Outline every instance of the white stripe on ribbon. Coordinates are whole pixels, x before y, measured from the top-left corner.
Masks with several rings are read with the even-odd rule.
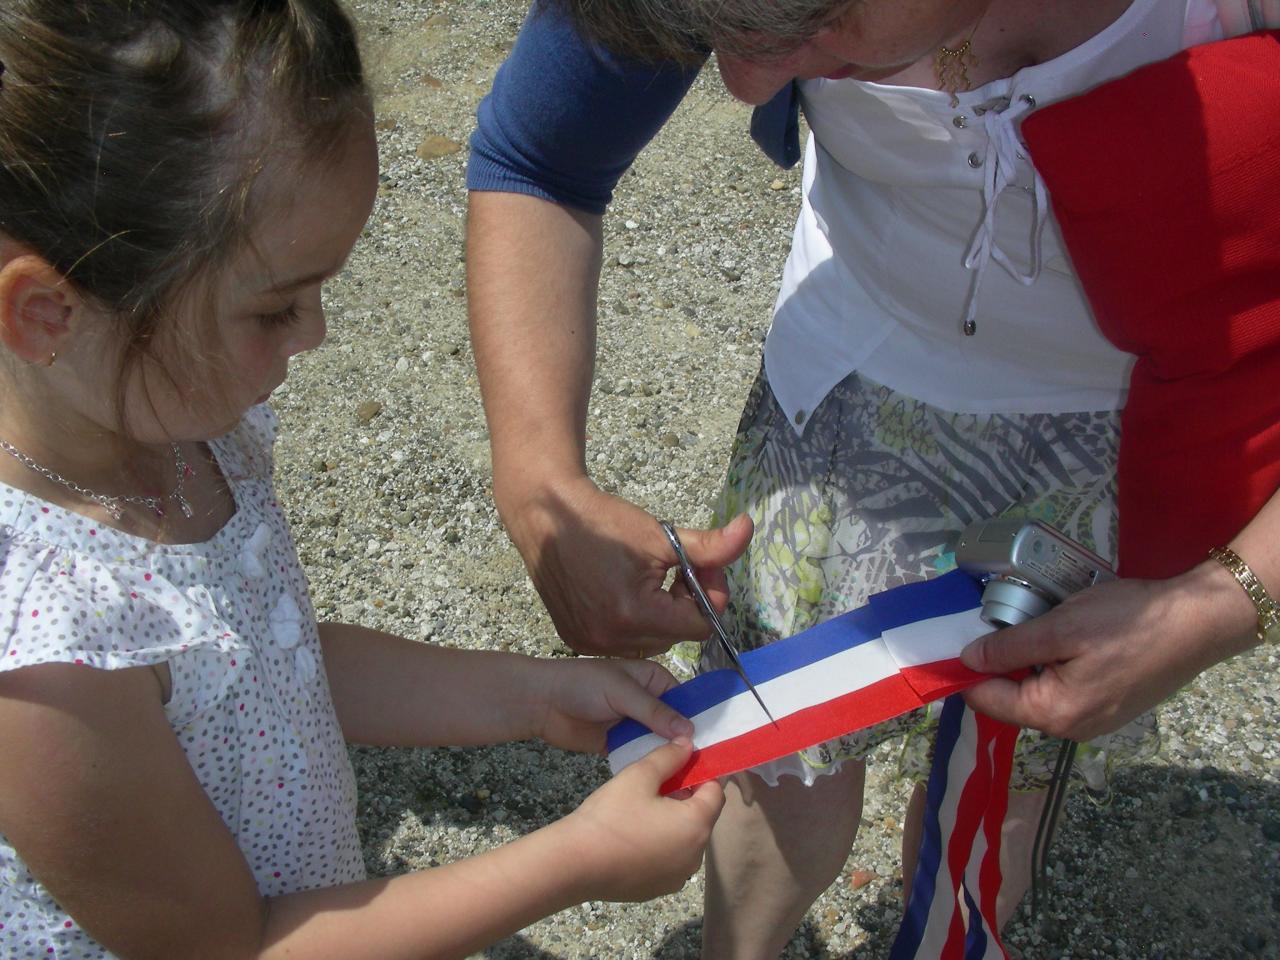
[[[900,672],[899,663],[881,639],[864,643],[759,684],[757,689],[775,719],[779,720],[896,675]],[[752,694],[746,690],[689,718],[694,724],[693,745],[698,751],[771,725]],[[610,768],[615,773],[666,743],[667,739],[651,733],[615,749],[609,755]]]

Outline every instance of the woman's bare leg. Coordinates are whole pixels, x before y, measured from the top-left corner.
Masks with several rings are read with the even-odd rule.
[[[776,960],[812,903],[841,874],[861,818],[865,764],[847,761],[837,773],[821,777],[810,787],[794,777],[784,776],[774,788],[752,774],[737,774],[726,787],[726,805],[712,835],[706,858],[706,890],[703,932],[703,960]]]

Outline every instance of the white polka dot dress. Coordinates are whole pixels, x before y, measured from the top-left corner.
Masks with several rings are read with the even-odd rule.
[[[113,530],[0,483],[0,670],[46,663],[83,663],[106,670],[167,662],[173,681],[167,716],[199,781],[236,838],[264,896],[360,880],[366,877],[355,826],[356,785],[330,696],[305,578],[271,484],[271,450],[277,428],[274,414],[266,406],[254,408],[234,432],[210,444],[236,499],[237,513],[211,540],[195,545],[160,545]],[[109,958],[51,899],[0,835],[0,958]]]

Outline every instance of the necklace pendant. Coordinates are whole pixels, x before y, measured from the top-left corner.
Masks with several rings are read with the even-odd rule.
[[[117,501],[111,501],[111,502],[103,504],[112,520],[118,522],[122,520],[123,514],[123,505]]]
[[[976,333],[976,321],[972,319],[969,319],[964,322],[963,328],[963,332],[966,337],[973,337]]]
[[[194,513],[193,509],[187,499],[180,494],[176,494],[175,498],[182,513],[185,518],[190,519],[193,517]]]

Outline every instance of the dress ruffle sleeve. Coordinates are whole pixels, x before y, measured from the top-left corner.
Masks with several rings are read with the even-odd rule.
[[[98,559],[0,530],[0,630],[0,669],[7,670],[47,663],[79,663],[107,670],[158,664],[199,648],[229,653],[245,648],[245,642],[224,623],[207,588],[197,585],[182,590],[164,577],[143,567],[110,565]]]

